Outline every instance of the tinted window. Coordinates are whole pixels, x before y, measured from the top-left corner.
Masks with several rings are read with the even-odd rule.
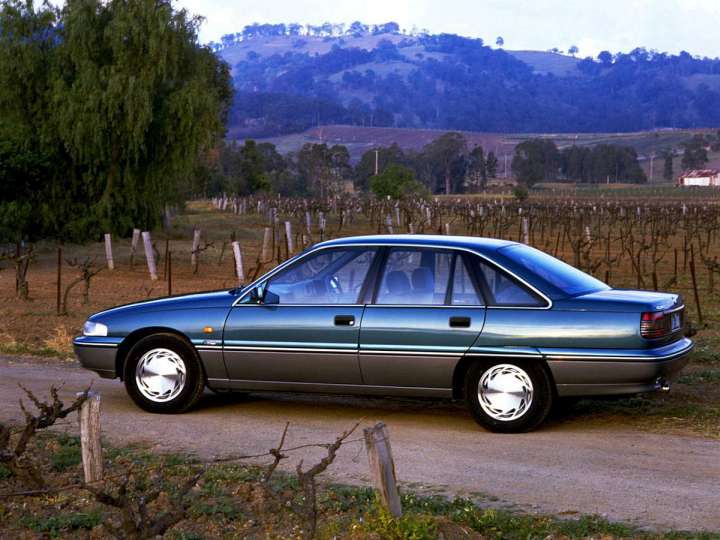
[[[267,290],[279,295],[279,304],[353,304],[357,302],[359,294],[375,254],[376,249],[340,249],[336,250],[324,250],[308,256],[297,263],[273,276],[267,284]]]
[[[517,264],[531,272],[568,295],[572,295],[608,289],[607,285],[591,276],[543,252],[529,246],[520,244],[504,247],[499,250],[502,254]]]
[[[387,259],[376,301],[379,304],[432,305],[444,305],[449,280],[451,253],[429,250],[391,249]]]
[[[494,266],[487,263],[478,257],[473,257],[473,262],[479,271],[479,276],[483,281],[489,304],[499,306],[523,306],[527,307],[544,306],[546,303],[532,291],[504,272]]]
[[[457,256],[455,266],[452,293],[452,305],[481,305],[484,303],[481,299],[475,287],[468,270],[462,257]]]

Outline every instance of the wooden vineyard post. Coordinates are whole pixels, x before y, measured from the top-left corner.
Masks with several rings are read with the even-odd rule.
[[[168,296],[172,296],[172,251],[168,250],[166,254],[166,258],[167,280],[167,292]]]
[[[200,245],[201,232],[200,229],[195,229],[193,233],[193,238],[191,256],[191,265],[194,273],[196,273],[198,268],[198,253]]]
[[[105,233],[104,236],[105,248],[105,252],[106,256],[107,266],[110,271],[114,270],[114,264],[112,248],[112,237],[110,233]]]
[[[62,285],[62,247],[58,245],[57,252],[57,272],[56,305],[56,311],[57,315],[61,315],[62,307],[61,295]]]
[[[294,247],[292,235],[292,223],[289,221],[285,221],[284,225],[285,227],[286,244],[287,254],[287,259],[291,256],[294,251]]]
[[[694,255],[694,250],[692,242],[690,245],[690,259],[689,263],[691,275],[694,294],[698,315],[699,324],[702,326],[703,324],[703,319],[702,312],[698,290],[696,278],[695,264]]]
[[[157,269],[154,254],[151,237],[149,231],[143,231],[142,236],[147,264],[150,275],[152,281],[156,281],[158,278],[157,273]]]
[[[262,248],[262,254],[261,259],[263,263],[269,262],[271,258],[271,246],[272,232],[270,227],[265,227],[264,232]]]
[[[364,430],[365,444],[368,456],[370,470],[374,485],[378,492],[381,504],[395,517],[400,517],[402,513],[402,507],[397,485],[395,470],[387,428],[384,423],[379,423],[374,426]]]
[[[132,241],[131,242],[130,265],[132,269],[134,265],[134,259],[141,232],[139,229],[133,229]]]
[[[531,244],[530,243],[529,234],[529,221],[527,217],[523,217],[521,222],[522,226],[522,231],[523,243],[527,245]]]
[[[239,284],[242,284],[245,280],[245,276],[240,246],[238,241],[232,241],[232,248],[235,262],[236,274]]]
[[[79,412],[81,451],[85,484],[91,484],[102,480],[103,476],[103,468],[100,415],[101,397],[99,393],[88,391],[87,398],[81,405]]]

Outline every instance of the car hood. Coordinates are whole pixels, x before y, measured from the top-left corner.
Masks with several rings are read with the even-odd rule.
[[[560,309],[628,312],[662,311],[670,309],[683,304],[682,296],[677,294],[652,291],[609,289],[585,294],[554,302],[555,307]]]
[[[166,297],[139,302],[124,305],[112,308],[95,314],[90,317],[91,320],[104,316],[122,313],[130,313],[134,311],[141,311],[145,312],[179,310],[226,307],[229,308],[237,298],[238,289],[223,289],[225,290],[202,292]]]

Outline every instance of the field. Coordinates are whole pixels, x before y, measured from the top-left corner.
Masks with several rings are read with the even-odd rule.
[[[166,248],[172,252],[171,282],[172,294],[232,287],[238,284],[230,243],[233,238],[240,242],[247,280],[288,257],[283,222],[290,221],[295,253],[304,245],[332,237],[382,232],[451,233],[523,240],[580,267],[616,287],[669,290],[684,295],[688,316],[697,330],[697,347],[689,367],[671,394],[616,402],[586,401],[575,406],[570,414],[603,422],[623,421],[650,429],[670,430],[720,437],[717,427],[720,416],[720,337],[719,270],[717,255],[720,251],[720,200],[715,192],[700,189],[687,193],[671,188],[652,188],[561,191],[568,186],[546,186],[521,203],[499,194],[463,198],[440,198],[432,202],[409,201],[398,204],[347,198],[327,200],[255,199],[192,202],[175,220],[169,232],[153,231],[160,279],[150,280],[140,244],[131,267],[129,239],[114,239],[115,270],[102,269],[91,281],[88,302],[83,304],[82,282],[68,294],[67,316],[56,314],[57,244],[37,243],[27,274],[28,299],[18,299],[15,293],[15,273],[7,260],[0,274],[0,353],[43,355],[66,360],[72,358],[71,340],[89,314],[114,305],[167,295],[168,287]],[[63,246],[63,291],[79,274],[83,261],[96,270],[105,265],[103,243]],[[194,229],[201,230],[197,269],[190,264]],[[274,238],[261,257],[264,229],[275,230]],[[278,225],[272,228],[269,216],[277,210]],[[326,223],[324,231],[318,226],[321,213]],[[305,217],[309,215],[311,227],[308,232]]]

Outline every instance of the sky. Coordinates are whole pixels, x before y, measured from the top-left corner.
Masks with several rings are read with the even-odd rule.
[[[246,24],[254,22],[264,23],[295,22],[304,24],[347,23],[357,20],[370,24],[395,21],[404,29],[426,29],[433,33],[444,32],[483,38],[487,44],[494,44],[497,36],[504,37],[506,50],[547,50],[555,47],[566,51],[572,44],[579,47],[581,56],[595,56],[599,51],[627,52],[639,46],[674,53],[684,50],[699,56],[720,57],[720,0],[352,0],[176,0],[176,5],[185,8],[191,13],[206,17],[199,34],[202,42],[217,41],[224,34],[239,32]]]

